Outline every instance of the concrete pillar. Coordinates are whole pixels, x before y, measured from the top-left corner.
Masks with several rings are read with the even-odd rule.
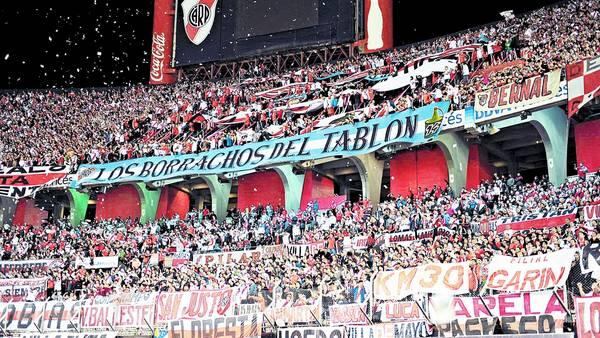
[[[380,199],[384,166],[384,161],[377,160],[374,153],[360,155],[352,157],[352,159],[359,171],[363,190],[363,197],[371,201],[374,206],[380,203]]]
[[[209,187],[211,195],[212,210],[220,221],[226,218],[229,201],[229,196],[231,192],[232,182],[219,182],[217,175],[207,175],[202,177]]]
[[[89,202],[89,194],[79,192],[75,189],[69,188],[67,194],[69,200],[70,206],[70,224],[73,226],[78,226],[85,218]]]
[[[0,197],[0,225],[8,224],[12,224],[13,219],[16,209],[17,204],[18,200],[6,197]]]
[[[145,183],[137,183],[134,185],[139,194],[140,200],[140,223],[144,224],[149,222],[155,220],[158,205],[160,198],[161,190],[162,189],[158,188],[151,190],[148,189]]]
[[[567,154],[568,144],[569,120],[564,110],[557,106],[552,107],[537,111],[532,114],[530,124],[531,122],[540,134],[545,148],[549,179],[553,185],[557,186],[563,183],[567,177]]]
[[[285,206],[286,210],[290,210],[297,211],[300,209],[300,205],[302,194],[304,182],[304,171],[300,174],[294,173],[293,166],[289,164],[281,165],[273,168],[279,175],[281,179],[284,186],[285,194]]]
[[[440,134],[436,142],[440,147],[444,153],[448,169],[448,178],[450,186],[457,195],[466,185],[467,171],[469,152],[469,147],[462,137],[462,136],[454,132],[449,133]]]

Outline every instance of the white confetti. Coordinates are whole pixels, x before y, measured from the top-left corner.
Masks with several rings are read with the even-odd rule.
[[[4,60],[8,60],[9,56],[9,53],[7,53],[4,58]]]

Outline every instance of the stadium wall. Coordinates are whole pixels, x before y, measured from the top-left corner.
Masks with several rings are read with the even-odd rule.
[[[467,173],[466,188],[471,189],[477,187],[481,181],[491,179],[494,171],[494,169],[489,165],[487,153],[486,149],[479,144],[470,144],[469,147],[469,156],[468,160]]]
[[[311,170],[307,170],[305,174],[304,179],[301,201],[300,208],[305,209],[308,203],[313,200],[321,198],[334,196],[334,184],[333,180],[325,176],[318,174]]]
[[[578,165],[583,162],[590,172],[600,170],[600,158],[598,149],[598,145],[600,145],[600,120],[589,121],[580,123],[574,126],[574,132],[576,147],[576,156]]]
[[[23,225],[25,224],[37,226],[41,225],[43,220],[45,220],[48,216],[48,212],[44,210],[39,209],[35,204],[35,200],[27,198],[18,201],[16,206],[15,213],[13,217],[13,225]]]
[[[285,206],[285,189],[280,176],[275,170],[269,170],[267,171],[254,173],[240,177],[238,181],[238,209],[243,210],[252,206],[263,205],[270,204],[274,206]]]
[[[160,218],[164,217],[168,218],[172,218],[176,215],[184,219],[190,208],[190,196],[185,192],[179,189],[168,186],[162,189],[158,205],[156,214],[156,218]]]
[[[96,208],[96,220],[101,220],[118,218],[139,218],[141,214],[140,199],[138,192],[133,185],[121,185],[110,190],[103,194],[98,194]]]
[[[448,169],[443,151],[437,146],[431,149],[421,149],[414,151],[407,151],[394,155],[390,161],[390,192],[395,196],[407,196],[411,191],[416,193],[419,187],[423,189],[431,189],[435,184],[439,187],[446,187],[448,178]]]

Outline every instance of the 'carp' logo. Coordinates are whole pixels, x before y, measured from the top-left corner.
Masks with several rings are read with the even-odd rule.
[[[488,94],[479,94],[477,98],[478,98],[479,104],[481,106],[485,106],[487,104],[488,98]]]
[[[186,34],[191,42],[197,45],[201,44],[207,37],[209,35],[215,19],[216,13],[216,7],[218,0],[184,0],[181,4],[183,11],[183,20]]]

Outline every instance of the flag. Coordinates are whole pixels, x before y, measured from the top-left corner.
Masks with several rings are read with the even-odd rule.
[[[568,65],[566,70],[568,90],[568,114],[569,118],[576,114],[580,108],[596,96],[600,95],[600,56],[598,56],[586,60],[582,60]]]

